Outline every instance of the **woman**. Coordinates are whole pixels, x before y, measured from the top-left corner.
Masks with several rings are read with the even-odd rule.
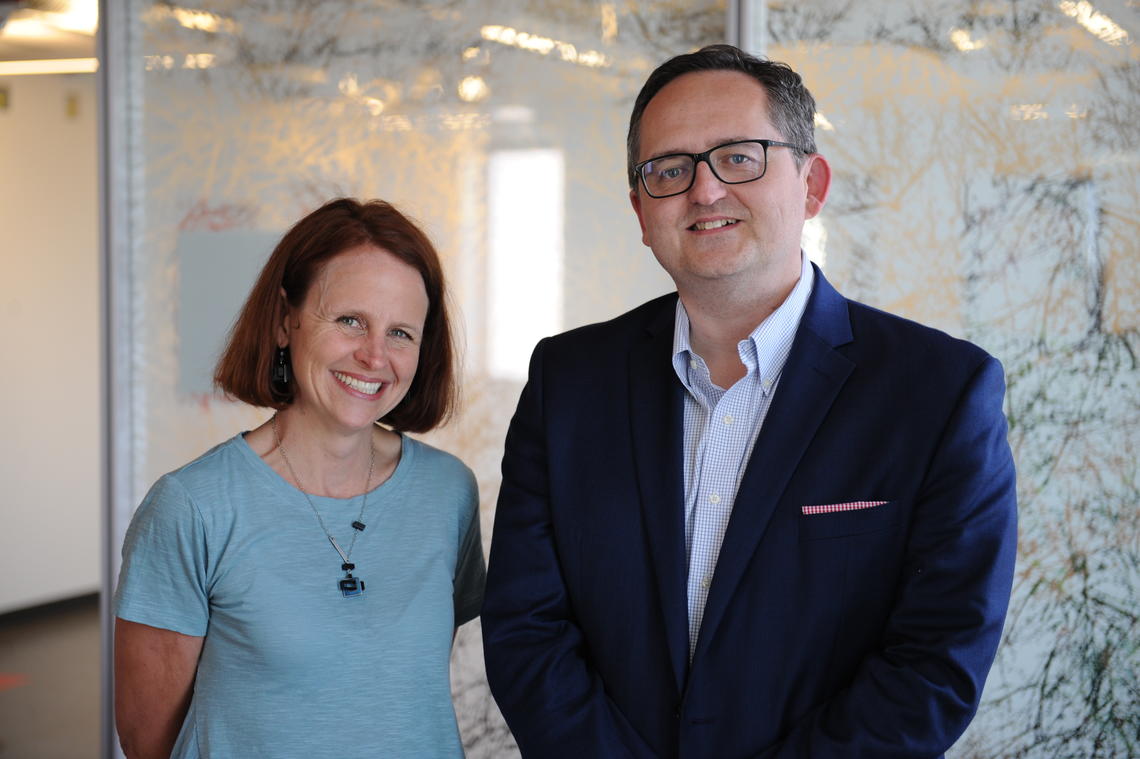
[[[463,756],[449,693],[449,653],[455,627],[479,614],[484,571],[474,477],[459,460],[402,434],[430,430],[450,415],[455,398],[453,352],[440,262],[427,237],[389,204],[338,199],[302,219],[280,240],[247,299],[215,371],[215,384],[230,396],[277,412],[259,428],[236,436],[157,482],[138,509],[127,532],[116,602],[115,659],[117,727],[127,757],[405,757]]]

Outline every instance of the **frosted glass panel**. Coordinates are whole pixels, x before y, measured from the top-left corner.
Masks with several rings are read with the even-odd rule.
[[[1140,287],[1140,164],[1135,146],[1140,143],[1140,13],[1135,2],[847,2],[810,0],[767,4],[767,34],[770,57],[787,61],[804,74],[819,103],[817,139],[836,173],[831,198],[813,238],[823,232],[827,274],[846,294],[965,336],[1001,358],[1007,372],[1009,431],[1019,474],[1020,560],[1005,637],[978,716],[952,757],[1120,757],[1137,755],[1140,723],[1136,685],[1140,677],[1140,493],[1137,462],[1140,445]]]
[[[389,199],[424,226],[444,259],[465,347],[464,408],[456,421],[427,439],[465,459],[480,480],[484,536],[489,539],[503,440],[533,345],[542,336],[613,315],[671,288],[641,238],[627,199],[623,140],[633,97],[652,66],[672,53],[724,39],[726,12],[723,2],[416,2],[345,0],[207,0],[190,5],[121,0],[131,19],[132,69],[130,161],[137,183],[130,256],[130,377],[132,494],[118,507],[119,530],[154,479],[242,429],[257,425],[267,414],[214,396],[209,385],[213,360],[244,295],[275,242],[294,221],[335,195]],[[457,640],[453,679],[461,731],[471,757],[508,757],[515,749],[484,684],[477,625],[468,625]]]
[[[723,3],[208,0],[193,7],[125,0],[139,31],[130,172],[141,193],[132,217],[130,312],[134,505],[154,478],[265,416],[208,392],[209,366],[242,295],[275,240],[294,220],[335,194],[384,197],[423,222],[443,255],[465,337],[464,411],[457,421],[429,439],[461,456],[478,474],[487,538],[506,426],[518,394],[527,344],[543,334],[610,317],[672,287],[640,240],[624,178],[624,134],[632,98],[652,66],[673,54],[724,38]],[[800,69],[819,102],[817,138],[836,173],[829,205],[805,233],[804,247],[845,294],[965,336],[997,355],[1006,366],[1011,440],[1018,463],[1021,518],[1020,563],[1006,635],[978,718],[951,755],[964,758],[1126,756],[1136,753],[1140,609],[1140,371],[1140,204],[1139,11],[1132,0],[995,2],[806,0],[768,3],[763,17],[770,55]],[[482,681],[477,629],[465,628],[458,641],[453,678],[461,730],[471,757],[511,756],[512,744]],[[522,296],[536,296],[541,317],[519,322]],[[525,238],[535,247],[525,270],[518,264]],[[547,162],[518,169],[511,156]]]

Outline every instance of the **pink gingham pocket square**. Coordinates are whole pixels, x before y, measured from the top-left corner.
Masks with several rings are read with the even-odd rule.
[[[802,515],[813,515],[855,511],[870,509],[887,504],[889,501],[851,501],[851,502],[811,505],[805,505],[801,507]]]

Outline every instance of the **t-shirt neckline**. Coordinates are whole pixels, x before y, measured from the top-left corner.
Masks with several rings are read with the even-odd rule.
[[[244,436],[250,431],[241,431],[231,440],[247,462],[269,488],[284,496],[292,495],[301,496],[301,492],[280,475],[251,448]],[[398,488],[401,481],[406,478],[415,454],[415,447],[411,438],[401,432],[396,432],[401,438],[401,450],[400,459],[390,477],[368,491],[370,497],[382,495],[384,490]],[[346,504],[357,499],[359,495],[343,498],[308,494],[315,503]]]

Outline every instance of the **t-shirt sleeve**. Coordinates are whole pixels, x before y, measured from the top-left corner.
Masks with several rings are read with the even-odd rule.
[[[166,475],[153,486],[135,513],[127,530],[122,551],[123,558],[115,600],[115,613],[119,618],[193,636],[205,636],[209,620],[207,567],[208,563],[205,527],[200,513],[183,486],[172,475]]]
[[[472,478],[470,498],[464,511],[468,523],[460,544],[454,580],[454,588],[453,595],[455,628],[479,615],[482,604],[486,573],[482,544],[478,500],[478,492]]]

